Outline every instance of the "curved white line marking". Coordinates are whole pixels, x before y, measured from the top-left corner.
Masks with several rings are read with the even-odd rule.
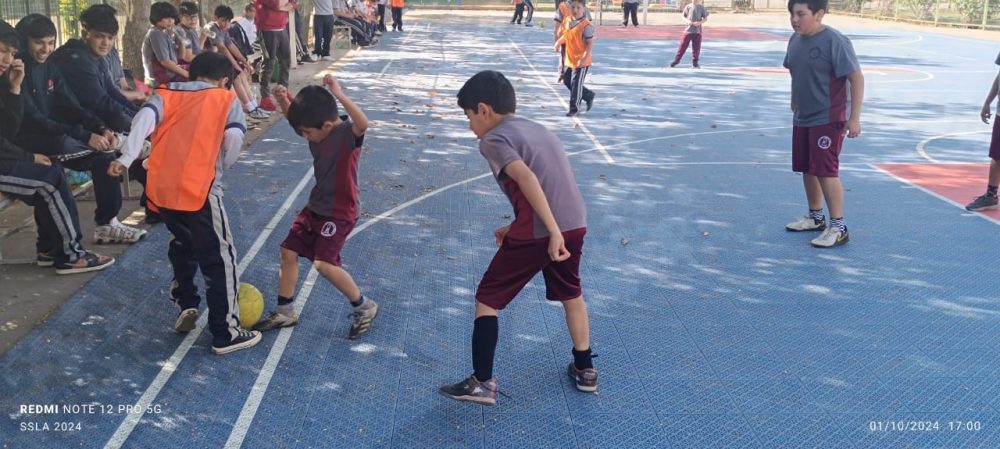
[[[916,145],[916,152],[924,159],[932,163],[939,164],[941,162],[927,153],[925,148],[927,144],[935,140],[955,136],[988,133],[992,131],[986,130],[981,131],[962,132],[943,134],[930,137],[923,140]]]

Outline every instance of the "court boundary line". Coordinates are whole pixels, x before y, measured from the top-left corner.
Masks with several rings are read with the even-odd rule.
[[[904,184],[920,190],[934,197],[960,209],[968,215],[979,217],[993,224],[1000,225],[1000,220],[984,214],[969,211],[965,210],[965,206],[936,192],[932,191],[909,180],[901,177],[882,168],[874,164],[868,164],[874,169]],[[885,164],[890,165],[891,163]]]

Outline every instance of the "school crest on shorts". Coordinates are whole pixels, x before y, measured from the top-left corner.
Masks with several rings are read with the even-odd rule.
[[[331,237],[335,235],[336,231],[336,225],[332,222],[327,221],[323,225],[320,234],[324,237]]]
[[[832,144],[832,139],[828,136],[822,136],[818,139],[817,144],[820,149],[826,150],[830,148]]]

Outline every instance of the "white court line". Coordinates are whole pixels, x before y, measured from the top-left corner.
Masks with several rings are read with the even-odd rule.
[[[168,360],[164,364],[160,371],[133,407],[130,412],[116,430],[104,447],[106,449],[119,449],[126,441],[145,413],[146,408],[151,405],[172,375],[186,356],[195,341],[203,331],[207,323],[207,313],[200,317],[196,324],[196,328],[188,334]],[[238,265],[236,273],[238,279],[256,256],[276,227],[277,223],[283,219],[301,192],[313,177],[314,169],[310,167],[290,194],[253,243]],[[357,53],[352,49],[344,57],[330,65],[325,71],[330,71],[344,66]],[[291,144],[300,144],[281,139],[276,139]]]
[[[939,199],[960,209],[968,215],[974,215],[986,220],[994,224],[1000,225],[1000,220],[981,213],[970,213],[965,209],[965,205],[960,204],[950,199],[928,189],[916,184],[908,179],[902,178],[873,164],[868,164],[873,168],[903,183],[911,186]]]
[[[199,318],[195,329],[189,332],[170,358],[166,361],[158,374],[133,407],[134,411],[129,413],[106,444],[104,449],[118,449],[123,445],[143,416],[172,375],[177,369],[195,341],[203,331],[207,322],[207,312]],[[299,194],[313,177],[313,171],[311,167],[302,178],[299,183],[265,227],[237,267],[236,276],[239,278],[273,232],[277,224],[285,215],[297,198]]]
[[[989,130],[983,130],[981,131],[961,132],[944,134],[930,137],[923,140],[916,145],[916,151],[921,157],[932,163],[938,163],[942,162],[926,153],[925,147],[929,142],[940,139],[954,136],[987,133],[992,132]]]
[[[608,164],[616,164],[615,160],[608,152],[605,147],[596,137],[579,117],[574,116],[572,118],[582,132],[594,143],[596,150],[600,152]],[[528,57],[523,53],[518,44],[508,37],[508,39],[517,51],[528,64],[542,82],[554,95],[564,107],[568,109],[568,105],[563,98],[540,73]]]
[[[224,447],[226,449],[236,449],[240,448],[265,394],[276,368],[291,337],[294,327],[286,327],[281,330],[279,335],[271,349],[258,377],[253,386],[239,416],[233,426],[233,430]],[[491,171],[449,185],[424,194],[397,206],[363,223],[352,231],[347,238],[349,240],[366,229],[390,217],[396,213],[422,201],[454,188],[492,175]],[[296,300],[296,313],[300,312],[308,300],[318,273],[315,268],[311,268],[306,281],[308,288],[304,285]]]
[[[867,43],[868,39],[853,39],[854,42],[858,42],[860,45],[857,46],[894,46],[911,44],[916,43],[923,41],[923,35],[917,34],[915,38],[910,38],[907,40],[892,41],[884,42],[875,42]]]

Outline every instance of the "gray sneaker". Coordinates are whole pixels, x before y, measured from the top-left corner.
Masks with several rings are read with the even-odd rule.
[[[135,243],[143,239],[147,233],[145,230],[123,224],[115,217],[108,224],[96,226],[94,232],[94,241],[99,244],[122,243]]]
[[[355,310],[353,313],[353,319],[348,338],[352,340],[359,338],[368,332],[375,317],[377,316],[379,308],[378,304],[374,301],[366,298],[365,301],[371,303],[371,305],[360,310]]]
[[[470,375],[468,378],[459,383],[446,385],[440,387],[440,392],[446,396],[456,400],[473,402],[484,405],[492,406],[496,405],[497,389],[497,384],[495,378],[482,382],[476,379],[474,375]]]
[[[263,332],[275,329],[293,326],[297,323],[298,316],[290,316],[282,314],[276,311],[272,311],[268,316],[254,325],[252,329],[258,331]]]
[[[799,219],[786,225],[785,230],[791,232],[818,231],[826,230],[826,223],[825,219],[817,220],[808,216],[804,216]]]
[[[998,197],[992,197],[985,194],[976,198],[964,208],[969,211],[981,211],[998,209]]]
[[[573,362],[570,362],[568,366],[568,375],[575,383],[577,389],[584,392],[597,392],[598,375],[597,370],[593,368],[578,370]]]
[[[820,236],[812,240],[811,241],[812,246],[819,248],[829,248],[846,244],[849,240],[849,235],[846,227],[842,230],[836,227],[827,227]]]
[[[270,114],[266,111],[258,107],[246,114],[248,117],[255,120],[265,120],[269,118]]]
[[[175,331],[181,333],[186,333],[195,329],[199,314],[198,309],[193,308],[189,309],[186,309],[180,312],[175,323]]]

